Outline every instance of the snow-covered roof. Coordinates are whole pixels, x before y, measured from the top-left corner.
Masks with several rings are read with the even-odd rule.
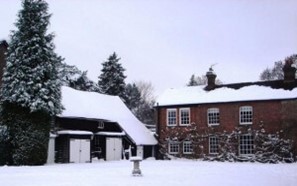
[[[297,88],[293,89],[294,90],[274,89],[268,87],[256,85],[247,86],[239,89],[235,89],[224,87],[215,89],[211,91],[205,91],[203,86],[195,86],[185,87],[173,89],[169,89],[159,96],[157,100],[157,106],[183,105],[184,104],[196,104],[217,103],[228,102],[251,101],[269,100],[290,99],[297,99]]]
[[[150,131],[146,128],[144,124],[138,120],[126,106],[118,96],[111,96],[97,93],[93,92],[87,92],[75,90],[71,88],[63,86],[62,89],[62,103],[65,109],[59,117],[70,117],[98,119],[108,120],[113,122],[117,122],[121,127],[134,142],[137,145],[156,145],[157,141]]]

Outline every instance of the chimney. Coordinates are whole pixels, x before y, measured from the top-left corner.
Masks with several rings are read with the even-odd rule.
[[[290,57],[285,60],[285,64],[283,68],[284,76],[284,83],[290,83],[295,82],[295,80],[296,68],[292,66],[294,58],[293,60],[293,57]]]
[[[205,90],[211,90],[215,89],[216,84],[215,83],[216,78],[217,76],[213,71],[212,67],[210,67],[208,72],[206,73],[207,81],[207,87],[206,85]]]

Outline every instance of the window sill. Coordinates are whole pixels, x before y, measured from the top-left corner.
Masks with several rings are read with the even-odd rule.
[[[171,125],[168,124],[165,126],[170,127],[176,127],[178,125],[176,124],[169,124]]]
[[[252,125],[254,123],[239,123],[239,125]]]
[[[219,126],[221,124],[208,124],[209,127],[215,126]]]
[[[179,126],[191,126],[191,124],[179,124]]]
[[[194,153],[192,152],[183,152],[183,154],[188,155],[190,155]]]

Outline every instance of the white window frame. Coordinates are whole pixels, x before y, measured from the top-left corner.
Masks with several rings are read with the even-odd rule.
[[[220,123],[220,112],[219,108],[209,108],[207,111],[207,115],[208,125],[211,126],[218,126]],[[218,122],[216,123],[210,122],[214,120],[218,120]],[[219,117],[215,119],[212,119],[216,117]]]
[[[167,126],[177,126],[177,109],[167,109],[167,110],[166,114],[167,112],[166,117]],[[169,114],[173,112],[174,112],[175,112],[175,117],[173,117]],[[172,119],[175,118],[175,123],[170,123],[171,119]]]
[[[239,113],[239,121],[240,125],[249,125],[253,124],[253,107],[251,106],[242,106],[241,108],[240,106]],[[249,120],[245,118],[250,117],[250,120],[252,121],[243,121],[244,119],[247,120]]]
[[[191,123],[190,118],[191,120],[190,112],[190,108],[180,108],[179,111],[179,125],[182,126],[186,126],[190,125],[190,121]],[[182,115],[183,112],[187,112],[188,114],[187,119],[184,119],[182,118],[186,116]],[[182,123],[186,120],[188,121],[186,123]]]
[[[168,145],[168,153],[171,154],[179,154],[179,145],[181,145],[177,142],[169,142]],[[171,151],[174,149],[178,149],[175,151]]]
[[[184,141],[183,144],[183,154],[192,154],[193,152],[193,145],[191,141]]]
[[[218,154],[219,152],[219,138],[216,136],[209,136],[209,154],[214,155]],[[215,144],[213,140],[217,140],[216,141],[217,144]],[[216,152],[214,152],[215,150],[216,148]],[[217,146],[214,146],[215,145]]]
[[[242,134],[241,136],[240,134],[239,140],[239,144],[238,149],[239,147],[238,151],[239,149],[239,155],[243,156],[247,156],[254,155],[254,139],[253,135],[249,134]]]

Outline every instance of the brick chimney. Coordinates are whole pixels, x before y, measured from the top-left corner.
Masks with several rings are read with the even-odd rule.
[[[211,90],[215,89],[216,84],[215,83],[216,78],[217,76],[214,72],[212,68],[213,67],[210,67],[208,72],[206,73],[207,81],[207,87],[206,85],[205,90]]]
[[[293,57],[290,57],[285,60],[285,64],[283,68],[284,76],[284,82],[287,83],[295,82],[295,80],[296,68],[292,66],[294,58],[293,60]]]

